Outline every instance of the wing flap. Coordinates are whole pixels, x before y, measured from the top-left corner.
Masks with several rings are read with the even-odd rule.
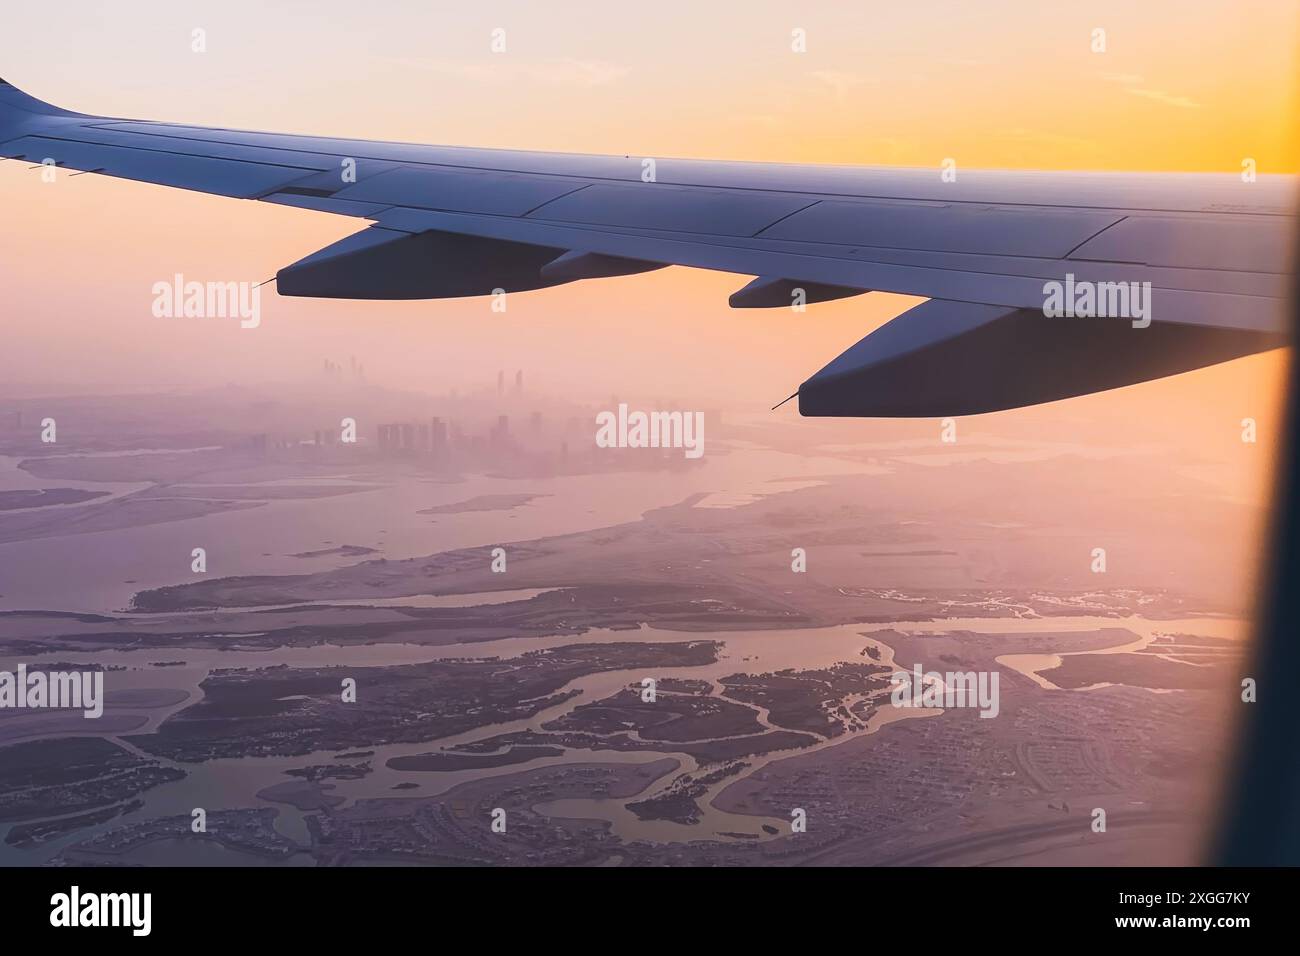
[[[1134,217],[1125,219],[1086,242],[1070,255],[1075,259],[1199,270],[1254,272],[1281,275],[1289,271],[1295,222],[1287,218],[1267,216],[1252,217],[1203,216],[1195,218]]]
[[[1010,256],[1061,258],[1092,236],[1121,220],[1123,216],[1108,212],[1084,210],[1013,209],[998,207],[872,202],[820,202],[789,216],[760,234],[765,238],[818,242],[849,246],[874,246],[903,249]]]
[[[505,216],[522,216],[535,208],[587,186],[586,182],[543,176],[529,176],[432,167],[424,168],[399,167],[349,186],[335,195],[340,199],[439,210],[444,210]]]
[[[530,218],[565,224],[706,234],[720,236],[752,236],[776,221],[809,205],[811,200],[806,197],[662,185],[658,183],[612,184],[605,183],[590,186],[552,201],[530,213]]]

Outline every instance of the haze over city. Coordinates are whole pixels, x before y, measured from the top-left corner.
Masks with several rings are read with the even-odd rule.
[[[345,216],[80,173],[19,159],[0,163],[0,673],[102,675],[104,712],[6,703],[0,713],[0,863],[9,866],[1187,864],[1198,859],[1235,716],[1282,427],[1281,392],[1291,355],[1279,349],[1152,382],[995,414],[929,418],[805,418],[783,399],[840,352],[924,299],[879,291],[796,309],[730,309],[727,298],[752,277],[676,267],[498,296],[405,301],[289,297],[261,285],[258,320],[159,314],[158,283],[254,283],[363,227]],[[38,6],[5,12],[0,73],[13,88],[78,112],[220,127],[480,147],[848,165],[1074,170],[1241,173],[1245,157],[1265,176],[1300,169],[1294,114],[1296,7],[1272,3],[1093,3],[1086,11],[1008,2],[801,9],[770,0],[729,11],[674,2],[646,11],[582,2],[558,15],[534,5],[392,3],[365,14],[346,2],[181,6],[150,0],[124,12],[86,3],[75,31]],[[655,448],[628,438],[629,414],[655,415]],[[791,29],[807,30],[807,54],[791,55]],[[1106,23],[1106,53],[1089,49],[1090,32]],[[488,42],[506,23],[506,53]]]

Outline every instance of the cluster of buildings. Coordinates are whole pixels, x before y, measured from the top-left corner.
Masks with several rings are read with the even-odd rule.
[[[350,435],[337,425],[287,437],[258,433],[249,436],[245,446],[258,457],[273,453],[318,454],[322,449],[384,460],[408,461],[441,470],[487,469],[515,474],[547,475],[608,470],[675,469],[689,466],[680,448],[597,448],[595,414],[575,405],[547,405],[547,412],[525,400],[523,370],[514,372],[512,388],[505,370],[497,373],[495,391],[489,386],[469,394],[450,393],[442,403],[444,413],[438,416],[394,419],[385,413],[358,401],[356,410],[335,408],[338,414],[348,414],[356,426]],[[351,369],[326,361],[326,377],[360,379],[362,368],[354,359]]]
[[[384,424],[377,425],[377,449],[381,457],[431,457],[442,460],[448,453],[448,424],[441,418],[435,417],[427,422]],[[501,430],[506,432],[506,416],[500,416]]]

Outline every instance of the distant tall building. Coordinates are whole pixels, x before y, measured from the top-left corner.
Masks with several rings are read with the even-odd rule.
[[[490,446],[497,450],[503,449],[508,443],[509,428],[507,415],[499,415],[495,426],[491,431],[489,438]]]
[[[499,370],[497,382],[497,393],[499,397],[504,395],[505,383],[504,374],[504,370]]]
[[[406,423],[392,423],[378,426],[378,444],[381,457],[401,457],[414,456],[429,447],[430,437],[430,428],[428,424]]]
[[[515,378],[515,394],[522,394],[523,388],[523,370],[517,370]]]
[[[431,424],[431,451],[435,459],[441,459],[445,457],[447,452],[448,432],[446,423],[441,418],[433,417]]]

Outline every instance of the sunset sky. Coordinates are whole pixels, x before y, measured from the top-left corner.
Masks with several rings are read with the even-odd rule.
[[[8,5],[0,20],[0,76],[36,96],[77,111],[209,125],[444,144],[799,162],[936,166],[950,156],[962,167],[1239,171],[1242,157],[1253,157],[1262,173],[1300,170],[1295,110],[1298,4],[1283,2],[905,3],[509,3],[173,2]],[[24,162],[0,162],[0,271],[4,335],[0,379],[12,386],[253,382],[309,378],[326,358],[363,360],[373,380],[431,390],[494,380],[497,368],[526,368],[537,385],[601,397],[612,390],[722,400],[757,410],[780,399],[845,347],[918,300],[883,293],[810,308],[806,314],[733,312],[725,299],[745,278],[679,269],[513,296],[507,316],[492,314],[484,301],[367,303],[277,298],[268,286],[260,329],[153,318],[150,287],[178,272],[192,278],[257,280],[360,227],[358,221],[89,175],[43,184]],[[1277,354],[1138,388],[1152,409],[1223,414],[1233,422],[1273,396],[1281,363]],[[490,53],[490,31],[506,29],[507,53]],[[807,30],[807,53],[790,51],[794,28]],[[207,53],[191,52],[193,29],[206,30]],[[1106,30],[1106,53],[1091,52],[1092,30]],[[1074,410],[1106,407],[1106,396],[1074,403]]]

